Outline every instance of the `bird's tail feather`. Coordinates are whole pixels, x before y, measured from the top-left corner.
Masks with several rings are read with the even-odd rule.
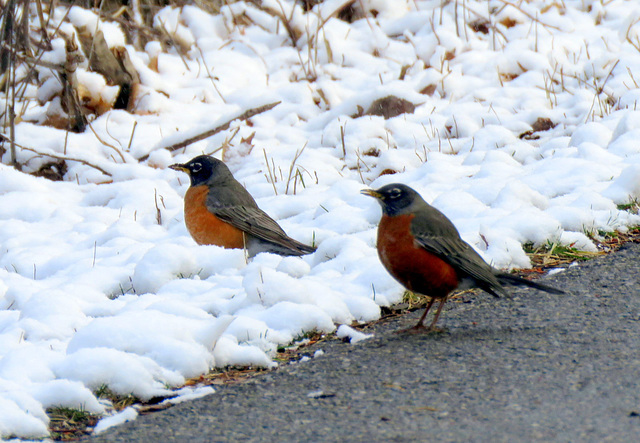
[[[542,284],[519,277],[514,275],[501,273],[496,276],[501,284],[508,284],[520,286],[526,286],[553,294],[565,294],[565,291],[560,290],[553,287]]]
[[[311,246],[297,242],[296,241],[295,248],[290,248],[293,249],[291,250],[296,252],[297,253],[292,255],[303,255],[312,253],[316,251],[318,249],[314,246]]]
[[[310,246],[299,242],[291,238],[287,238],[277,243],[275,242],[267,242],[263,241],[260,245],[259,252],[269,252],[285,256],[301,256],[315,252],[317,248],[314,246]]]

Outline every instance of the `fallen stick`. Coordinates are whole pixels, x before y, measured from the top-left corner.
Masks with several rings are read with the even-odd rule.
[[[159,145],[153,149],[166,149],[172,152],[185,147],[195,142],[200,141],[227,129],[229,128],[231,123],[236,120],[244,121],[254,116],[272,109],[282,102],[279,101],[255,108],[248,109],[241,114],[231,118],[221,125],[197,135],[181,141],[172,144],[168,146],[163,146]],[[137,160],[142,161],[146,161],[150,155],[148,153]]]
[[[54,158],[60,160],[79,162],[80,163],[95,169],[99,171],[105,175],[110,177],[113,175],[102,168],[87,161],[83,159],[75,158],[50,152],[42,152],[32,148],[16,143],[14,144],[21,149],[29,151],[41,156],[44,156]],[[0,133],[0,138],[6,141],[10,141],[9,137],[5,135]]]

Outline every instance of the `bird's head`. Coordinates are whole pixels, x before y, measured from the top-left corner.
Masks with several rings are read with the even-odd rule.
[[[379,202],[383,209],[383,213],[390,216],[407,214],[413,211],[415,204],[423,201],[419,194],[413,189],[406,185],[397,183],[393,183],[382,187],[376,190],[370,189],[365,189],[360,192],[363,194],[374,198]]]
[[[231,175],[231,173],[226,165],[221,161],[210,156],[204,155],[200,155],[183,164],[173,164],[168,167],[172,169],[185,172],[189,175],[191,181],[191,185],[195,186],[207,183],[211,184],[215,184],[216,181],[224,179]]]

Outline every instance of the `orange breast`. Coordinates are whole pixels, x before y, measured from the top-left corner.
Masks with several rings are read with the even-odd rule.
[[[393,277],[411,291],[434,297],[444,297],[458,286],[458,277],[454,268],[441,259],[415,244],[413,237],[410,233],[410,225],[414,214],[390,217],[384,214],[379,224],[377,245],[379,256],[383,264]]]
[[[215,245],[227,248],[244,248],[245,243],[244,232],[221,220],[206,209],[206,200],[209,189],[206,185],[189,187],[186,193],[184,202],[186,227],[193,238],[199,245]]]

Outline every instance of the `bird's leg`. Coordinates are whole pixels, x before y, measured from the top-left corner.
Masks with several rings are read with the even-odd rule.
[[[432,297],[431,297],[418,323],[417,324],[414,328],[418,329],[419,328],[424,328],[424,324],[423,323],[430,309],[434,303],[436,298]]]
[[[438,330],[435,327],[442,310],[447,299],[447,297],[446,296],[441,299],[440,304],[433,320],[429,328],[429,331],[434,331]]]
[[[422,331],[426,329],[423,323],[430,309],[435,301],[435,297],[431,297],[418,323],[414,326],[409,328],[396,331],[396,333],[417,333]]]

